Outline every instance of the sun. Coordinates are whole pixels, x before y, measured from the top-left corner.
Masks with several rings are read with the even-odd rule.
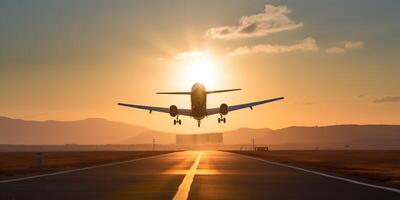
[[[215,63],[209,58],[204,58],[200,59],[197,59],[192,61],[188,63],[187,70],[188,79],[192,81],[193,82],[200,82],[207,85],[212,84],[214,83],[216,78],[215,75]]]
[[[207,52],[198,52],[195,54],[193,54],[182,60],[181,64],[182,66],[185,70],[184,75],[187,82],[190,83],[200,82],[207,86],[215,85],[217,81],[217,72],[218,64],[215,58]]]

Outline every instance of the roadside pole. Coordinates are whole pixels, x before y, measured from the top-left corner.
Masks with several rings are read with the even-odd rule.
[[[36,166],[39,171],[43,170],[42,169],[43,161],[43,153],[41,152],[37,152],[36,155]]]
[[[254,152],[255,150],[255,138],[253,136],[252,141],[252,148]]]

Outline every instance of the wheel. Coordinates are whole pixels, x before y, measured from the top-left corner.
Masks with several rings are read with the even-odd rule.
[[[177,121],[175,119],[174,121],[174,125],[176,125]]]
[[[181,120],[177,121],[179,122],[179,125],[181,125]]]
[[[218,123],[222,122],[221,121],[220,117],[219,119],[218,117]]]
[[[223,118],[223,122],[226,123],[226,118]]]

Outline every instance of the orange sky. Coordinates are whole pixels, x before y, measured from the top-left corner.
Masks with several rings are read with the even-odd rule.
[[[400,28],[398,24],[399,15],[385,0],[382,7],[374,8],[373,3],[367,2],[364,8],[354,11],[355,4],[339,0],[337,5],[343,13],[339,16],[335,15],[335,10],[306,1],[303,6],[295,1],[280,4],[257,1],[250,4],[245,1],[233,1],[230,6],[220,1],[205,2],[187,1],[167,4],[161,0],[151,3],[139,2],[110,4],[106,2],[77,4],[73,2],[51,3],[43,1],[36,4],[3,3],[0,7],[0,29],[5,30],[0,36],[0,87],[2,94],[0,101],[0,114],[11,117],[38,120],[72,120],[90,117],[98,117],[141,125],[160,130],[186,132],[220,131],[242,127],[263,128],[277,128],[295,125],[321,125],[349,123],[366,124],[400,124],[399,38]],[[183,126],[172,126],[173,119],[167,114],[142,111],[116,106],[121,102],[168,107],[173,104],[183,108],[190,108],[189,96],[155,95],[156,91],[189,91],[195,81],[203,81],[207,89],[226,89],[240,87],[243,91],[209,95],[208,107],[218,107],[222,102],[230,105],[283,96],[285,100],[256,107],[253,111],[246,109],[227,114],[227,124],[218,124],[216,115],[202,120],[202,128],[197,128],[195,120],[182,116]],[[307,8],[316,9],[314,13],[308,12]],[[372,8],[377,9],[375,14],[370,12]],[[270,19],[273,13],[278,17]]]

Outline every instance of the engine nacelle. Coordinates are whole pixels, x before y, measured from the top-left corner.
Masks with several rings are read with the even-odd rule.
[[[224,103],[220,105],[220,109],[219,110],[220,114],[225,115],[228,113],[228,105]]]
[[[170,116],[174,117],[178,115],[178,109],[176,105],[171,105],[169,109],[170,111],[169,112]]]

